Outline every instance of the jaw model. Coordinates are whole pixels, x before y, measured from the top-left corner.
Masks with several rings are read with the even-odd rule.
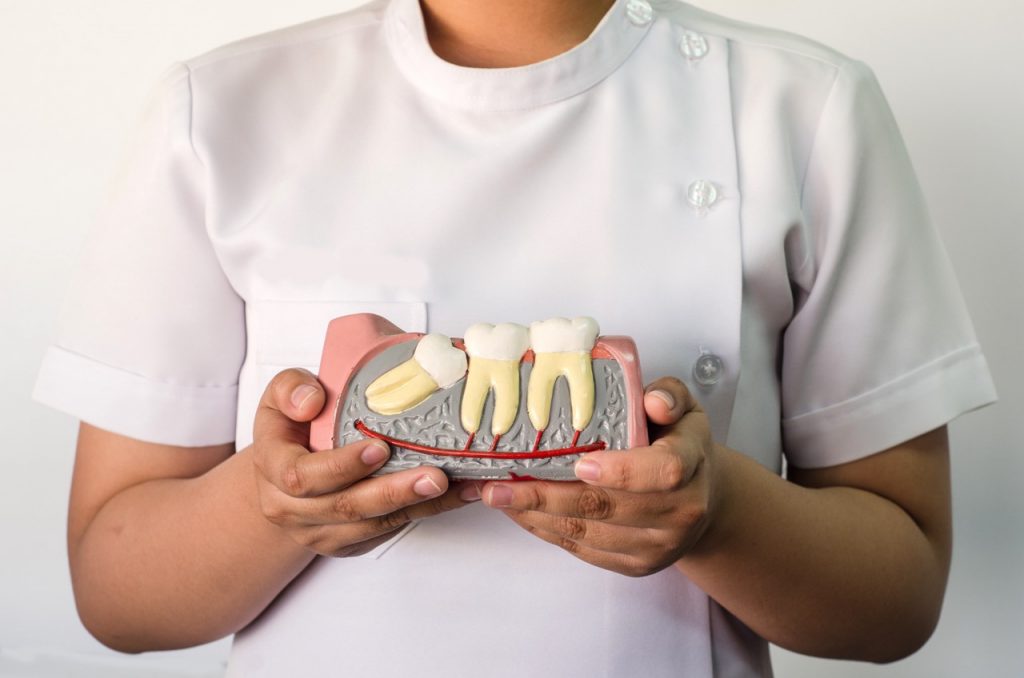
[[[405,332],[378,315],[357,314],[336,318],[329,325],[318,377],[327,391],[328,404],[310,426],[310,450],[327,450],[367,438],[380,439],[392,447],[392,456],[375,476],[427,465],[441,468],[454,479],[496,479],[575,480],[574,464],[586,453],[605,449],[629,449],[647,444],[647,424],[643,404],[643,387],[635,343],[627,337],[597,337],[597,323],[590,318],[554,319],[535,324],[528,330],[520,325],[474,325],[463,340]],[[473,437],[483,438],[490,450],[472,449]],[[560,378],[565,378],[568,388],[557,387]],[[486,439],[485,425],[494,440]]]
[[[494,391],[494,405],[491,428],[494,439],[492,450],[496,448],[501,436],[508,432],[514,424],[518,412],[520,397],[520,363],[530,344],[529,332],[525,326],[509,323],[494,325],[482,323],[471,326],[465,333],[464,342],[469,358],[468,374],[461,401],[461,421],[463,428],[471,435],[465,447],[469,449],[480,426],[486,399],[489,392]]]
[[[422,337],[417,346],[413,358],[385,373],[368,386],[366,390],[367,405],[374,412],[384,415],[393,415],[408,411],[425,400],[435,392],[453,385],[467,373],[467,361],[465,353],[454,347],[448,337],[440,334],[429,334]]]
[[[535,356],[528,389],[527,408],[530,419],[537,433],[534,449],[538,449],[543,435],[549,424],[553,391],[558,377],[565,377],[569,387],[575,443],[592,418],[594,410],[594,380],[591,353],[594,347],[599,331],[596,321],[588,317],[579,317],[572,320],[557,318],[531,324],[530,332],[531,345]]]

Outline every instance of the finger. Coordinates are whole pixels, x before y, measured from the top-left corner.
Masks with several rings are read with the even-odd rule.
[[[595,566],[629,576],[636,577],[646,576],[655,573],[669,564],[652,564],[640,556],[631,554],[610,552],[597,549],[559,534],[547,531],[528,522],[520,523],[514,517],[509,516],[526,530],[544,541],[559,547],[578,558]]]
[[[460,508],[479,501],[479,491],[473,492],[467,490],[467,483],[450,483],[449,490],[439,497],[418,503],[409,507],[405,510],[411,520],[417,520]]]
[[[307,371],[299,369],[288,369],[277,374],[264,391],[255,415],[253,435],[255,456],[259,460],[267,450],[267,445],[274,446],[282,443],[288,445],[292,456],[296,456],[301,452],[308,452],[309,427],[308,422],[316,416],[322,408],[325,400],[323,389],[313,375]]]
[[[574,482],[566,483],[534,481],[511,483],[485,483],[482,494],[483,501],[488,507],[524,511],[539,511],[555,515],[573,517],[591,520],[609,520],[616,516],[617,507],[615,499],[604,489]]]
[[[658,439],[652,445],[625,451],[603,451],[591,453],[585,456],[576,464],[575,471],[577,477],[589,485],[601,488],[637,493],[662,493],[679,491],[688,484],[703,462],[702,438],[675,433]]]
[[[305,545],[321,554],[339,557],[359,555],[386,541],[411,522],[463,507],[476,501],[472,496],[473,492],[467,492],[465,484],[453,483],[447,492],[438,497],[405,507],[387,514],[355,523],[312,525],[304,533]]]
[[[360,522],[403,511],[413,505],[445,495],[449,488],[448,480],[443,471],[433,467],[421,467],[400,472],[361,480],[340,491],[303,500],[292,496],[282,498],[283,510],[302,517],[304,524],[343,524]]]
[[[482,481],[457,481],[450,484],[451,491],[457,491],[462,500],[467,503],[471,503],[481,501],[482,497],[482,490],[485,483]]]
[[[325,391],[315,376],[308,371],[300,368],[291,368],[279,372],[266,387],[257,410],[257,417],[254,427],[254,434],[258,432],[280,434],[282,430],[287,432],[307,430],[305,426],[293,424],[304,424],[312,420],[320,413],[326,400]]]
[[[701,409],[699,404],[682,381],[673,377],[663,377],[649,384],[645,389],[644,404],[648,419],[655,424],[663,426],[671,425],[679,421],[688,412]]]
[[[675,498],[652,493],[648,495],[617,492],[581,483],[543,482],[517,482],[513,483],[489,483],[484,486],[483,495],[484,504],[493,508],[541,512],[554,516],[605,522],[623,526],[646,527],[657,521],[659,517],[669,515],[675,507]]]
[[[530,526],[598,550],[613,553],[641,554],[664,549],[667,554],[669,545],[668,531],[650,527],[626,526],[568,516],[553,515],[534,511],[520,511],[505,509],[505,513],[518,524],[523,527]]]
[[[257,465],[264,477],[280,491],[292,497],[303,498],[317,497],[342,490],[365,478],[383,466],[390,455],[390,449],[385,442],[370,439],[356,442],[340,448],[311,453],[301,445],[282,443],[275,445],[263,441],[260,455],[256,457]]]

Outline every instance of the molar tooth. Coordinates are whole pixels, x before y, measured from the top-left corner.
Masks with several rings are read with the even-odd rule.
[[[486,323],[480,323],[470,327],[465,334],[464,340],[469,359],[468,373],[461,404],[461,422],[464,429],[474,436],[480,427],[484,407],[489,391],[494,391],[494,408],[491,426],[492,434],[497,438],[510,430],[517,416],[520,397],[520,364],[522,357],[529,348],[529,331],[526,327],[511,323],[503,323],[496,326]]]
[[[440,334],[428,334],[421,338],[412,358],[382,375],[366,388],[367,407],[378,414],[391,415],[402,413],[418,405],[439,389],[450,387],[466,374],[467,362],[465,354],[451,344],[450,338]]]
[[[574,319],[556,318],[532,324],[530,330],[531,344],[535,354],[534,364],[528,388],[527,409],[531,422],[539,433],[537,441],[539,446],[540,435],[549,425],[552,399],[555,383],[560,376],[565,377],[569,386],[573,427],[577,434],[587,427],[593,417],[595,398],[595,389],[591,353],[599,332],[597,321],[588,317],[579,317]]]

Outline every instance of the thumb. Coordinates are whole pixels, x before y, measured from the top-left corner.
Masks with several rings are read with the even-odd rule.
[[[315,376],[306,370],[295,368],[280,373],[281,383],[276,385],[275,400],[283,405],[279,410],[295,422],[308,422],[315,418],[322,410],[326,397],[325,391]]]
[[[254,422],[254,439],[258,440],[268,436],[306,445],[308,441],[309,422],[319,414],[326,401],[325,391],[315,376],[306,370],[293,368],[278,373],[266,388],[258,406]]]
[[[647,417],[652,423],[663,426],[675,424],[691,411],[700,411],[701,407],[684,383],[678,379],[671,377],[663,377],[653,382],[645,388],[644,404]]]

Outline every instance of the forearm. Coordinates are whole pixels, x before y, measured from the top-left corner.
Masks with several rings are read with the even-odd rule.
[[[911,516],[896,504],[874,493],[848,487],[810,489],[788,482],[735,451],[718,448],[719,475],[723,482],[719,513],[699,544],[676,565],[706,592],[766,639],[793,651],[820,656],[889,662],[913,652],[929,637],[938,618],[947,574],[947,539],[930,540]]]
[[[72,576],[80,617],[93,634],[110,647],[127,652],[185,647],[211,641],[237,631],[253,620],[312,559],[314,555],[294,542],[284,531],[269,523],[259,509],[250,450],[234,455],[198,478],[152,480],[128,488],[109,499],[75,543],[70,545]]]

